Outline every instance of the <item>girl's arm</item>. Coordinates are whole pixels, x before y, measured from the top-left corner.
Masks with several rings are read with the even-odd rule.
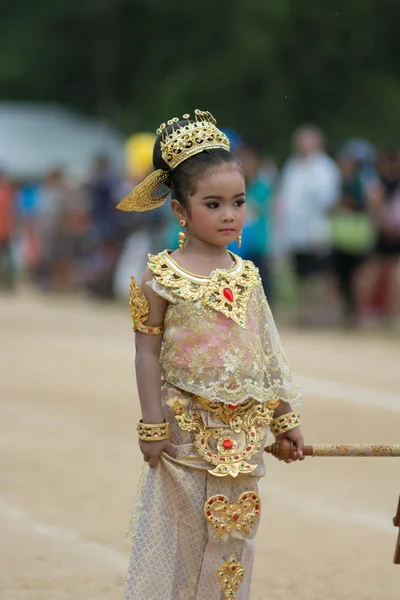
[[[288,413],[291,413],[293,410],[291,406],[288,402],[281,400],[280,403],[276,409],[274,413],[274,418],[276,418]]]
[[[136,330],[135,344],[136,348],[135,368],[137,385],[142,414],[142,423],[147,424],[162,424],[165,420],[161,403],[161,372],[159,360],[163,334],[153,335]],[[141,289],[147,300],[149,307],[148,317],[145,322],[146,329],[150,329],[162,326],[167,303],[165,299],[158,295],[146,284],[152,277],[151,269],[146,269],[142,281]],[[147,441],[139,440],[139,444],[145,460],[153,469],[157,464],[161,453],[165,452],[174,455],[169,439],[160,441]]]
[[[136,353],[135,363],[137,387],[142,411],[142,418],[144,423],[163,423],[164,417],[161,405],[161,372],[159,359],[162,341],[162,334],[156,335],[151,335],[137,331],[135,339]],[[151,269],[146,269],[142,281],[141,288],[149,304],[149,314],[145,324],[147,328],[157,327],[163,324],[167,301],[156,293],[146,284],[152,277]]]

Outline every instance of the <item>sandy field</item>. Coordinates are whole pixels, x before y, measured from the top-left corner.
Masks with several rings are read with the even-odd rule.
[[[1,600],[120,600],[131,547],[124,540],[124,531],[142,462],[136,441],[135,423],[139,413],[134,380],[132,335],[129,312],[122,307],[66,298],[46,298],[26,293],[0,297],[0,596]],[[289,466],[266,455],[267,475],[261,482],[263,516],[259,532],[251,600],[398,600],[400,596],[400,567],[392,564],[397,533],[392,523],[400,491],[400,458],[362,459],[313,458]],[[281,331],[287,352],[304,394],[303,429],[307,443],[337,442],[400,443],[400,339],[362,333],[305,332]]]

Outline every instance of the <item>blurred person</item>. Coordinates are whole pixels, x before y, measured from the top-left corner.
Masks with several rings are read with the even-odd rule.
[[[45,175],[43,183],[38,187],[35,205],[33,212],[33,235],[36,235],[39,248],[39,256],[35,272],[35,282],[44,290],[51,290],[64,288],[68,281],[68,266],[69,238],[67,228],[67,217],[71,195],[70,191],[65,181],[63,172],[61,168],[53,168]]]
[[[365,286],[363,280],[363,269],[371,255],[375,241],[375,231],[359,162],[343,152],[336,158],[341,172],[341,193],[337,203],[333,208],[331,221],[332,235],[332,268],[337,279],[339,291],[344,307],[344,324],[349,327],[358,324],[358,318],[365,302]]]
[[[94,160],[91,174],[86,184],[85,188],[88,199],[88,204],[93,224],[99,240],[105,239],[109,239],[110,235],[117,234],[118,229],[117,218],[115,208],[118,197],[119,178],[113,169],[109,159],[106,155],[99,155]]]
[[[369,188],[369,193],[375,207],[374,211],[378,229],[378,237],[375,252],[375,258],[371,266],[370,275],[370,289],[371,293],[383,288],[385,292],[384,296],[383,313],[391,321],[399,315],[400,305],[399,263],[400,259],[400,151],[396,148],[386,148],[378,154],[377,164],[378,182]]]
[[[271,203],[272,183],[270,179],[262,169],[264,165],[262,156],[255,146],[249,143],[242,143],[237,149],[236,154],[241,162],[246,184],[246,221],[242,233],[241,248],[231,248],[245,259],[253,262],[259,270],[265,293],[269,301],[272,302],[271,249]]]
[[[279,225],[278,239],[284,250],[289,255],[296,277],[298,289],[298,315],[297,320],[299,324],[317,324],[325,320],[324,297],[331,250],[330,227],[329,213],[340,195],[340,174],[335,162],[325,153],[323,134],[315,125],[305,125],[296,130],[293,136],[294,155],[285,164],[280,181],[277,202]]]
[[[16,194],[14,186],[4,173],[0,171],[0,288],[13,289],[15,281],[15,269],[12,252],[12,244],[14,233],[16,205]]]
[[[99,299],[111,299],[115,297],[113,285],[114,275],[121,252],[121,241],[111,234],[110,236],[103,236],[100,243],[96,244],[96,248],[86,263],[86,270],[84,270],[84,287],[89,294]]]

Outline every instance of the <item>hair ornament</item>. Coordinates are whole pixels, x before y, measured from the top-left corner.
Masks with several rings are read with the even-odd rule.
[[[170,193],[168,192],[158,196],[153,196],[153,193],[162,185],[166,182],[169,177],[169,172],[161,169],[158,169],[147,176],[145,180],[138,185],[121,201],[117,205],[117,209],[124,211],[131,211],[142,212],[156,208],[164,204]]]
[[[169,170],[160,169],[151,174],[117,205],[118,209],[126,211],[144,211],[156,208],[164,203],[168,197],[169,193],[153,196],[154,191],[168,180],[170,172],[187,159],[205,150],[219,148],[230,151],[230,143],[227,135],[216,127],[216,120],[210,112],[194,109],[195,120],[183,125],[179,125],[179,119],[175,117],[160,125],[156,132],[161,137],[160,146],[162,158],[168,166]],[[190,114],[184,114],[182,119],[189,120]]]

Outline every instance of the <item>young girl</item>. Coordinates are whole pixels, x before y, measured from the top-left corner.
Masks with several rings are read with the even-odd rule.
[[[263,452],[268,426],[276,436],[290,438],[297,450],[296,457],[302,459],[303,441],[297,416],[291,407],[300,402],[300,393],[294,382],[256,269],[253,264],[227,251],[227,246],[236,239],[239,245],[245,217],[245,183],[240,163],[229,150],[229,140],[216,126],[216,122],[210,113],[197,110],[193,121],[186,114],[181,121],[175,118],[160,126],[153,156],[155,171],[118,205],[120,209],[143,211],[162,205],[170,193],[155,197],[153,193],[163,183],[169,188],[172,198],[172,209],[183,230],[179,233],[179,250],[150,256],[140,287],[132,277],[130,292],[130,305],[136,337],[136,376],[143,417],[137,425],[140,448],[148,465],[132,516],[130,534],[135,541],[123,600],[249,600],[255,536],[261,511],[257,482],[264,475]]]

